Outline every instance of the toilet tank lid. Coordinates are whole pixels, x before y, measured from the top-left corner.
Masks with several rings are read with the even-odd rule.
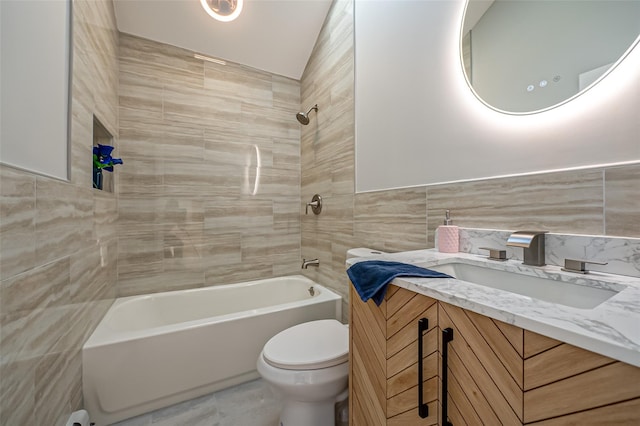
[[[305,370],[326,368],[340,364],[348,361],[349,337],[348,328],[335,319],[313,321],[296,325],[277,334],[266,343],[263,350],[263,356],[266,362],[277,368],[293,370]]]
[[[360,247],[358,248],[352,248],[347,250],[347,259],[355,258],[360,257],[374,257],[377,255],[385,254],[385,252],[369,248]]]

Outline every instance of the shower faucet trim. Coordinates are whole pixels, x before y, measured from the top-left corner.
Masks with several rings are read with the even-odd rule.
[[[312,198],[312,202],[306,203],[305,211],[305,215],[308,215],[308,210],[310,206],[312,211],[316,216],[320,214],[322,210],[322,197],[318,194],[314,194]]]

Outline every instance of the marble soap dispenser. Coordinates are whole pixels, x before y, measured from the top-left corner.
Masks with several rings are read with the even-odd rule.
[[[457,253],[459,249],[459,229],[457,226],[453,225],[450,216],[450,211],[446,209],[445,216],[444,225],[439,226],[437,230],[437,239],[439,252],[448,253]]]

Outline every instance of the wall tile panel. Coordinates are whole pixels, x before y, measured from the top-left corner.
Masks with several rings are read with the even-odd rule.
[[[354,232],[357,240],[363,242],[365,246],[388,251],[410,250],[424,248],[426,244],[426,227],[427,219],[426,196],[426,188],[415,188],[357,194],[355,200],[355,219]]]
[[[337,0],[333,4],[326,19],[301,80],[301,105],[306,108],[318,103],[318,112],[311,112],[309,125],[301,127],[301,209],[316,192],[323,197],[323,212],[318,216],[310,214],[302,217],[302,255],[307,258],[320,258],[320,267],[303,270],[303,274],[342,294],[346,301],[348,289],[345,279],[344,264],[346,249],[357,245],[354,233],[357,211],[354,207],[354,160],[353,63],[353,2]],[[343,308],[343,319],[347,318],[346,304]]]
[[[118,271],[119,295],[128,295],[269,277],[278,271],[291,271],[292,262],[298,263],[300,250],[300,222],[298,206],[300,182],[299,126],[294,116],[300,107],[299,82],[229,62],[225,66],[194,59],[191,52],[121,33],[121,71],[120,112],[122,153],[130,154],[135,167],[126,171],[119,182],[118,231],[119,267]]]
[[[0,424],[5,425],[33,425],[37,424],[35,416],[36,405],[35,388],[35,369],[39,358],[23,358],[23,359],[0,363],[0,399],[2,408],[0,411]]]
[[[35,231],[36,179],[34,175],[0,165],[0,280],[24,271],[35,266],[35,247],[36,236]]]
[[[605,169],[605,234],[633,237],[640,237],[640,165],[633,165],[633,166]]]
[[[432,186],[427,188],[429,245],[433,246],[434,231],[443,221],[445,209],[450,209],[455,225],[496,229],[540,229],[550,231],[601,235],[603,231],[603,200],[602,169],[591,170],[554,173]]]

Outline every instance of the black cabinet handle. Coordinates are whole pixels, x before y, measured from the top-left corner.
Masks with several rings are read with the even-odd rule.
[[[422,318],[418,320],[418,413],[421,418],[426,418],[429,414],[428,406],[423,400],[423,344],[422,340],[423,334],[428,328],[428,318]]]
[[[443,344],[442,353],[442,425],[447,426],[453,426],[451,422],[448,421],[448,406],[447,402],[448,398],[447,396],[448,390],[448,345],[453,339],[453,328],[447,328],[442,331],[442,340]]]

